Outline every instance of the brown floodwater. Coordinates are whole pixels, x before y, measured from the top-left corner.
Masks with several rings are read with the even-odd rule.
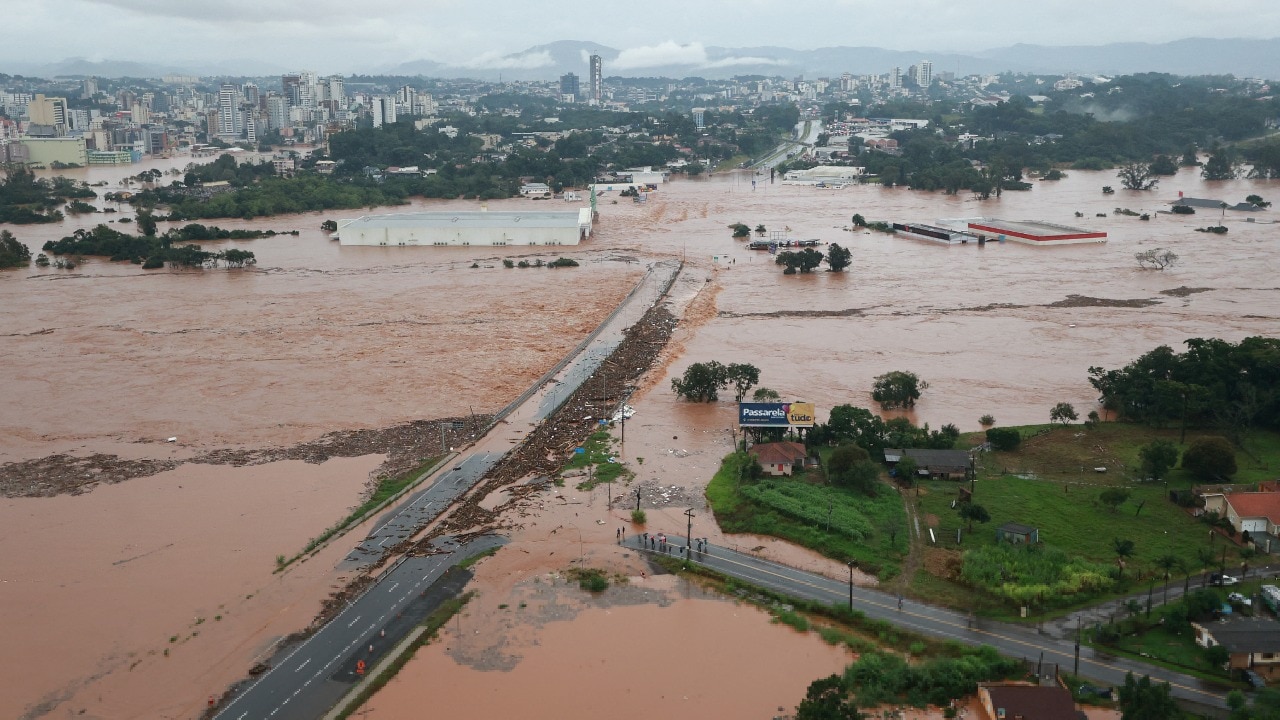
[[[672,576],[648,579],[607,591],[598,598],[544,575],[512,594],[505,609],[470,606],[360,711],[372,718],[416,718],[424,707],[449,718],[727,717],[766,718],[792,710],[812,680],[840,671],[852,657],[845,651],[825,644],[814,634],[800,634],[788,627],[771,623],[768,614],[752,606],[693,597]]]
[[[153,476],[101,487],[86,495],[0,500],[0,607],[5,608],[5,651],[0,658],[0,717],[18,718],[41,702],[57,707],[57,718],[83,712],[87,718],[196,717],[206,698],[242,676],[275,639],[305,627],[337,580],[332,567],[350,549],[341,543],[284,573],[274,574],[277,555],[291,556],[348,510],[381,456],[332,460],[316,466],[292,460],[242,468],[190,464]]]
[[[204,245],[251,249],[259,264],[243,271],[168,272],[91,258],[75,272],[31,269],[0,272],[0,366],[8,381],[0,415],[0,463],[62,452],[112,452],[127,457],[186,457],[207,447],[291,444],[332,430],[387,426],[404,420],[492,411],[514,398],[605,317],[653,259],[682,255],[688,264],[671,300],[686,320],[635,396],[620,456],[636,474],[653,530],[683,534],[685,507],[695,508],[694,534],[841,578],[842,565],[765,538],[720,535],[707,513],[701,491],[732,442],[733,405],[675,402],[668,380],[696,361],[752,362],[762,369],[761,384],[817,404],[820,418],[836,403],[869,406],[874,375],[911,369],[931,384],[911,417],[972,430],[986,412],[1002,423],[1043,422],[1059,400],[1090,408],[1089,365],[1116,367],[1159,344],[1210,335],[1234,340],[1280,328],[1280,228],[1227,213],[1228,236],[1197,234],[1194,228],[1218,223],[1217,212],[1139,220],[1111,213],[1116,206],[1151,212],[1178,193],[1236,201],[1253,192],[1274,201],[1280,182],[1205,183],[1186,170],[1153,193],[1099,191],[1118,182],[1110,173],[1070,172],[1068,179],[986,201],[863,185],[835,191],[762,184],[754,192],[745,173],[667,184],[644,205],[602,198],[596,238],[560,252],[588,261],[571,275],[502,269],[501,254],[480,248],[342,248],[318,230],[322,220],[357,214],[337,212],[244,221],[207,221],[227,228],[299,229],[301,235]],[[332,568],[348,548],[342,541],[281,577],[270,574],[276,555],[293,553],[355,504],[377,457],[243,468],[192,466],[71,497],[0,501],[0,539],[13,549],[0,564],[0,599],[13,642],[0,686],[0,716],[15,716],[47,700],[57,716],[83,711],[88,718],[196,717],[206,698],[242,675],[278,637],[306,626],[325,594],[343,580]],[[480,566],[480,595],[457,625],[493,648],[500,628],[519,651],[469,657],[461,640],[426,650],[372,707],[392,718],[410,706],[419,685],[436,688],[429,702],[483,707],[557,708],[565,719],[599,714],[582,688],[597,683],[643,710],[678,714],[720,698],[759,718],[795,705],[809,681],[842,665],[829,647],[769,623],[752,608],[709,600],[674,580],[640,576],[647,566],[612,543],[629,506],[606,507],[607,489],[577,492],[571,484],[510,514],[514,544]],[[918,221],[977,215],[1049,221],[1107,230],[1107,244],[1049,248],[1005,244],[948,247],[844,229],[855,211],[872,220]],[[850,247],[854,263],[846,273],[784,276],[765,254],[747,251],[725,226],[738,221]],[[630,577],[613,601],[587,602],[555,577],[576,561]],[[704,659],[710,676],[680,675],[679,641],[720,648],[740,635],[757,644]],[[817,666],[730,682],[722,663],[750,673],[781,651],[815,657]],[[105,219],[93,216],[10,230],[33,247]],[[1172,248],[1182,260],[1165,272],[1138,270],[1132,254],[1153,247]],[[1050,307],[1072,295],[1115,301],[1157,300],[1148,307]],[[185,162],[76,171],[91,182]],[[559,618],[515,611],[519,605],[569,607]],[[417,201],[412,208],[474,207],[474,203]],[[491,209],[528,207],[528,200],[490,202]],[[628,645],[653,662],[629,666]],[[439,693],[439,677],[468,693]],[[1205,290],[1182,297],[1161,292],[1184,287]],[[554,589],[555,600],[540,600],[535,585]],[[514,440],[524,428],[502,428]]]

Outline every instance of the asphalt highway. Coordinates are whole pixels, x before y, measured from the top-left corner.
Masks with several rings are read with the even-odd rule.
[[[350,552],[338,567],[345,570],[365,566],[381,558],[387,547],[407,539],[436,518],[459,497],[474,486],[502,457],[502,453],[483,452],[472,454],[457,463],[423,489],[410,494],[396,507],[387,511],[376,523],[373,530]]]
[[[723,547],[707,545],[707,552],[693,551],[690,560],[724,575],[737,578],[788,596],[832,604],[850,604],[871,618],[885,620],[897,626],[936,638],[956,640],[971,645],[990,645],[1006,655],[1057,665],[1064,672],[1072,672],[1074,661],[1074,641],[1017,625],[973,618],[958,612],[905,599],[900,610],[894,595],[777,564]],[[1137,676],[1148,675],[1154,680],[1169,683],[1174,697],[1214,708],[1225,708],[1226,689],[1177,672],[1111,655],[1083,645],[1080,650],[1080,675],[1108,684],[1122,685],[1129,670]],[[644,552],[684,558],[686,543],[684,536],[669,535],[667,549],[643,547]],[[639,536],[625,538],[624,545],[640,548],[643,544]]]
[[[449,582],[437,583],[452,566],[466,558],[504,543],[503,539],[487,535],[460,546],[448,539],[437,542],[442,554],[407,558],[385,571],[371,587],[307,640],[269,663],[272,668],[239,693],[215,716],[216,720],[315,720],[344,696],[359,677],[356,665],[363,659],[368,670],[444,600],[459,591],[471,574],[455,570]]]

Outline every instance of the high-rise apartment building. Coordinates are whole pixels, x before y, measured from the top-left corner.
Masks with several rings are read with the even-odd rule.
[[[891,70],[890,77],[890,84],[892,88],[902,88],[902,71],[900,67],[895,67]]]
[[[218,121],[215,134],[219,136],[232,137],[239,137],[243,129],[243,122],[240,112],[240,91],[232,84],[223,84],[220,88],[218,98]]]
[[[591,104],[597,105],[601,104],[603,96],[602,59],[600,55],[590,55],[590,100]]]
[[[933,80],[933,67],[931,61],[922,61],[916,67],[916,74],[915,78],[916,83],[920,88],[925,89],[929,88],[932,84]]]
[[[41,94],[36,94],[26,107],[31,124],[51,126],[55,128],[67,129],[67,102],[65,98],[55,97],[46,97]]]
[[[283,95],[271,94],[266,97],[266,106],[267,124],[268,128],[275,130],[279,130],[288,126],[288,106],[286,98]]]
[[[255,107],[258,107],[260,102],[260,89],[255,83],[245,83],[242,88],[243,95],[247,103]]]
[[[575,73],[567,73],[560,77],[560,93],[561,99],[570,102],[576,102],[581,98],[580,94],[579,79]]]

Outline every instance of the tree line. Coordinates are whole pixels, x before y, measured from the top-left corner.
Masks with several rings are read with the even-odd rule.
[[[42,250],[55,255],[90,256],[103,256],[115,261],[125,260],[142,265],[144,269],[155,269],[167,264],[173,267],[198,267],[221,262],[230,268],[254,264],[257,260],[252,252],[234,248],[216,252],[206,251],[196,244],[178,245],[174,243],[195,239],[220,239],[219,236],[239,233],[260,237],[277,234],[273,231],[227,231],[216,227],[208,228],[198,225],[191,225],[157,236],[153,234],[134,235],[114,230],[103,223],[91,229],[79,229],[59,240],[46,242]]]

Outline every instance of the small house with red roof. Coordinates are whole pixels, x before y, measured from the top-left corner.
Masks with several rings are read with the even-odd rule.
[[[1251,536],[1280,535],[1280,492],[1237,492],[1204,494],[1205,511],[1216,512],[1228,520],[1238,533],[1249,532]]]
[[[1060,686],[1045,686],[1004,683],[979,684],[978,697],[983,709],[984,720],[1084,720],[1085,714],[1077,709],[1070,691]]]
[[[774,442],[758,444],[750,448],[749,452],[766,473],[775,476],[790,476],[793,472],[793,468],[802,468],[810,463],[806,448],[802,443],[794,442]]]

